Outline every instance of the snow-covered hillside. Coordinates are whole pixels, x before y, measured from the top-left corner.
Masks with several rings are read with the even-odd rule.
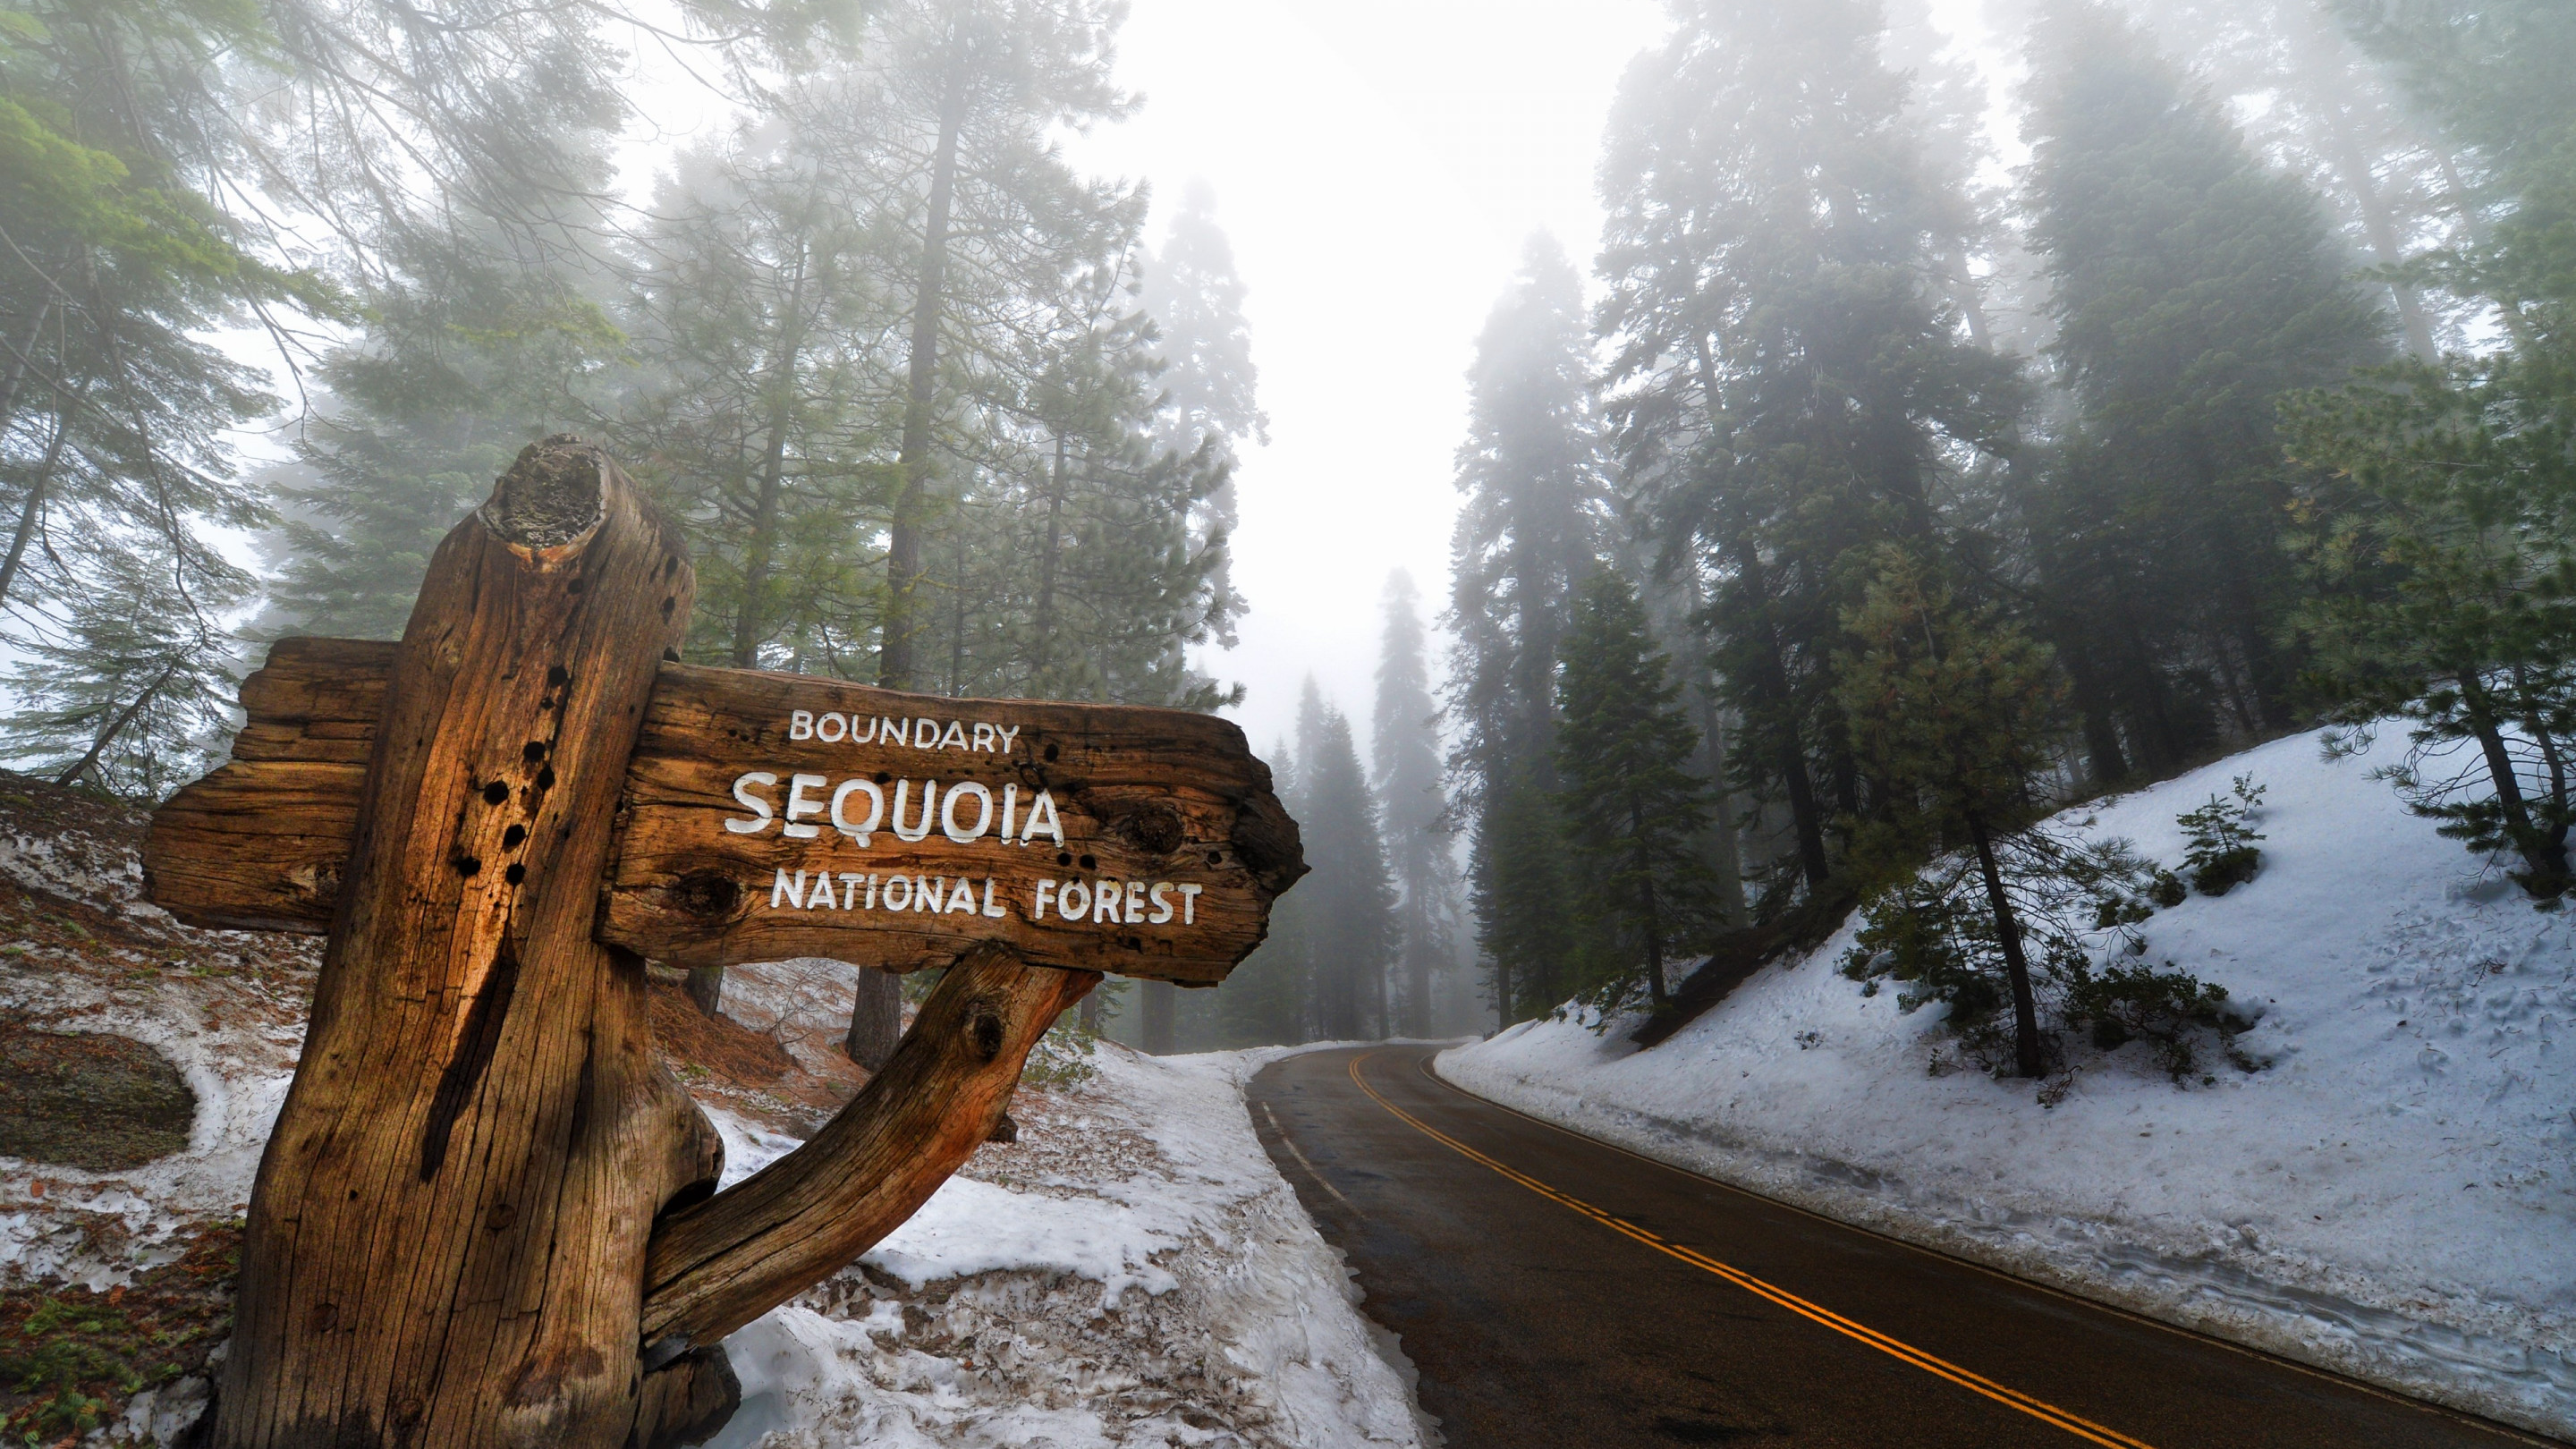
[[[2175,819],[2247,772],[2266,787],[2262,873],[2222,898],[2193,897],[2145,922],[2149,958],[2185,965],[2261,1016],[2239,1044],[2269,1067],[2251,1074],[2214,1064],[2215,1084],[2176,1087],[2137,1042],[2107,1055],[2077,1048],[2075,1074],[2045,1106],[2031,1085],[1961,1070],[1933,1009],[1900,1016],[1893,992],[1866,998],[1833,968],[1851,944],[1850,926],[1814,954],[1767,969],[1661,1047],[1646,1052],[1575,1021],[1533,1023],[1439,1058],[1444,1076],[1496,1100],[1809,1208],[2344,1372],[2563,1436],[2576,1433],[2576,922],[2531,905],[2367,776],[2371,759],[2325,762],[2316,735],[2279,741],[2159,786],[2069,814],[2171,866],[2183,852]]]

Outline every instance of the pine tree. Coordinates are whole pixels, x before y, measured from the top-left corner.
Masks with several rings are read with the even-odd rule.
[[[1829,876],[1828,821],[1865,813],[1858,772],[1835,709],[1831,661],[1850,576],[1842,561],[1882,539],[1936,547],[1947,529],[1939,504],[1959,473],[1988,465],[2010,439],[2023,399],[2013,366],[1974,346],[1959,306],[1952,261],[1972,243],[1976,211],[1941,179],[1906,108],[1907,86],[1881,58],[1882,13],[1866,0],[1779,6],[1748,0],[1694,0],[1676,7],[1672,34],[1632,64],[1615,103],[1600,181],[1608,215],[1599,270],[1610,291],[1599,317],[1614,353],[1605,381],[1623,485],[1668,567],[1693,569],[1715,585],[1703,615],[1727,701],[1741,721],[1729,755],[1743,789],[1788,805],[1793,868],[1811,890]]]
[[[2359,388],[2307,396],[2290,412],[2294,450],[2333,475],[2310,493],[2301,557],[2315,591],[2297,621],[2315,650],[2314,682],[2347,728],[2366,736],[2372,721],[2393,714],[2411,721],[2406,758],[2383,769],[2416,809],[2477,852],[2517,857],[2514,877],[2545,906],[2572,888],[2568,843],[2576,808],[2565,757],[2576,722],[2576,510],[2576,244],[2576,104],[2564,87],[2565,66],[2576,62],[2576,25],[2560,6],[2523,0],[2481,7],[2412,0],[2383,8],[2342,7],[2359,41],[2395,68],[2481,177],[2479,223],[2462,243],[2435,257],[2434,275],[2461,296],[2492,308],[2509,344],[2489,356],[2393,366]]]
[[[1470,430],[1456,457],[1461,504],[1452,544],[1452,597],[1445,619],[1455,641],[1442,710],[1452,738],[1453,807],[1475,820],[1469,870],[1481,949],[1496,971],[1498,1009],[1505,1025],[1519,1019],[1524,1005],[1566,981],[1571,937],[1561,891],[1524,888],[1553,865],[1524,857],[1531,840],[1555,841],[1554,679],[1564,621],[1575,586],[1593,567],[1603,499],[1579,281],[1555,243],[1541,236],[1527,246],[1521,271],[1486,323],[1469,376]]]
[[[313,274],[281,268],[255,235],[207,198],[202,133],[223,123],[222,57],[265,51],[273,38],[254,11],[184,0],[174,5],[40,4],[17,7],[0,33],[0,448],[0,606],[9,610],[29,705],[11,719],[11,751],[120,793],[161,791],[187,777],[199,729],[171,724],[219,706],[235,646],[226,626],[252,581],[217,545],[221,530],[256,530],[271,519],[261,492],[238,472],[227,433],[275,407],[256,370],[229,356],[208,335],[266,308],[337,315],[337,296]]]
[[[1338,710],[1326,707],[1301,772],[1304,800],[1299,822],[1313,872],[1298,887],[1307,896],[1306,932],[1317,1029],[1326,1039],[1355,1039],[1389,1034],[1388,983],[1399,941],[1394,890],[1390,883],[1375,802],[1359,760],[1348,721]]]
[[[1163,243],[1146,264],[1141,296],[1159,329],[1164,397],[1155,436],[1161,448],[1187,456],[1214,441],[1213,460],[1227,471],[1195,513],[1194,531],[1200,547],[1218,544],[1236,530],[1239,517],[1232,472],[1246,443],[1268,444],[1268,419],[1257,403],[1257,378],[1243,306],[1247,291],[1236,270],[1231,244],[1216,219],[1213,187],[1196,178],[1187,185]],[[1215,642],[1229,648],[1235,644],[1234,621],[1244,606],[1232,588],[1230,572],[1219,569],[1211,581],[1228,606],[1212,623]]]
[[[1028,380],[1016,345],[1028,298],[1047,294],[1037,280],[1114,252],[1102,231],[1134,232],[1138,199],[1128,189],[1075,176],[1054,141],[1059,128],[1117,117],[1128,105],[1109,80],[1119,11],[1087,0],[1044,6],[1007,6],[987,0],[915,0],[883,10],[871,34],[871,59],[844,103],[869,114],[872,157],[900,183],[886,194],[887,259],[904,302],[903,401],[886,538],[886,590],[880,627],[879,684],[896,689],[921,689],[937,678],[929,652],[938,618],[934,536],[978,466],[979,430],[963,425],[995,387]]]
[[[2038,1076],[2047,1064],[2032,969],[1996,847],[2032,814],[2033,778],[2050,764],[2062,688],[2045,650],[1993,611],[1960,607],[1948,583],[1919,559],[1891,545],[1875,551],[1867,593],[1843,619],[1853,647],[1841,663],[1839,691],[1856,749],[1882,782],[1892,808],[1881,816],[1875,845],[1880,869],[1909,880],[1925,848],[1969,850],[1983,884],[2013,1015],[2014,1060],[2021,1076]]]
[[[1719,920],[1714,876],[1700,852],[1712,805],[1710,785],[1686,769],[1700,742],[1631,584],[1615,571],[1604,567],[1587,579],[1574,602],[1557,690],[1561,724],[1557,745],[1562,817],[1579,894],[1586,984],[1605,1008],[1628,998],[1641,978],[1654,1008],[1667,1003],[1666,957],[1690,951]]]
[[[1212,994],[1214,1019],[1211,1045],[1227,1047],[1293,1043],[1312,1039],[1309,926],[1313,913],[1302,885],[1274,903],[1265,939]],[[1300,754],[1285,737],[1271,749],[1275,791],[1293,818],[1308,819],[1306,777],[1299,767]],[[1310,843],[1307,854],[1311,863],[1317,858]]]
[[[2384,355],[2385,315],[2348,278],[2351,261],[2314,196],[2295,179],[2267,170],[2212,100],[2157,56],[2134,26],[2095,4],[2070,3],[2048,15],[2032,44],[2033,102],[2025,131],[2034,148],[2026,195],[2033,248],[2048,266],[2058,336],[2047,350],[2076,415],[2061,451],[2025,497],[2053,626],[2076,680],[2098,777],[2116,778],[2133,764],[2161,771],[2213,738],[2287,727],[2295,662],[2277,642],[2293,588],[2280,542],[2296,471],[2285,463],[2273,411],[2285,393],[2335,382]]]
[[[1393,875],[1401,893],[1399,911],[1400,1031],[1416,1037],[1431,1034],[1434,977],[1452,957],[1457,901],[1440,752],[1415,588],[1410,575],[1400,569],[1389,576],[1383,598],[1384,626],[1372,721],[1372,765]]]

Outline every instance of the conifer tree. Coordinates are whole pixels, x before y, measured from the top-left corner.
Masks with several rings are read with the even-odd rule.
[[[2027,196],[2032,246],[2048,267],[2057,337],[2047,350],[2076,415],[2061,451],[2022,500],[2040,549],[2043,596],[2078,690],[2097,778],[2168,767],[2211,738],[2287,726],[2295,662],[2278,643],[2293,588],[2280,541],[2297,472],[2285,462],[2273,412],[2285,393],[2336,382],[2384,355],[2385,315],[2349,278],[2351,260],[2314,195],[2295,179],[2268,170],[2209,96],[2190,85],[2129,22],[2095,3],[2069,3],[2047,14],[2033,41]]]
[[[1562,891],[1528,887],[1557,867],[1528,853],[1554,851],[1555,747],[1554,679],[1565,616],[1576,584],[1593,568],[1603,497],[1579,282],[1554,241],[1538,236],[1527,246],[1521,271],[1487,320],[1469,376],[1470,430],[1457,455],[1457,482],[1464,497],[1452,541],[1452,599],[1445,618],[1455,641],[1442,710],[1454,743],[1449,762],[1456,809],[1474,818],[1470,876],[1481,949],[1496,971],[1497,1007],[1506,1025],[1566,980],[1571,940]]]
[[[1215,194],[1208,182],[1196,178],[1187,185],[1162,245],[1146,263],[1141,295],[1161,334],[1156,350],[1164,365],[1158,379],[1165,393],[1154,438],[1164,450],[1188,456],[1214,441],[1213,460],[1227,471],[1197,510],[1193,528],[1200,547],[1220,542],[1235,531],[1239,516],[1232,473],[1246,444],[1268,445],[1268,419],[1257,402],[1257,377],[1244,310],[1246,289],[1237,272],[1230,242],[1215,217]],[[1220,567],[1211,580],[1228,606],[1213,623],[1215,643],[1231,648],[1236,641],[1233,621],[1244,605],[1233,592],[1230,572]]]
[[[1791,861],[1811,890],[1829,875],[1828,820],[1863,814],[1859,774],[1837,716],[1831,666],[1850,575],[1842,560],[1882,539],[1936,548],[1948,529],[1939,505],[1953,475],[2001,452],[2022,406],[2014,367],[1973,345],[1949,271],[1975,231],[1975,214],[1928,158],[1902,80],[1882,59],[1883,14],[1867,0],[1780,6],[1749,0],[1693,0],[1675,6],[1671,35],[1632,64],[1615,103],[1600,181],[1608,214],[1599,271],[1610,289],[1599,319],[1615,352],[1605,381],[1622,483],[1668,565],[1688,565],[1715,583],[1704,617],[1727,699],[1741,721],[1729,755],[1743,788],[1788,805]]]
[[[1687,770],[1700,742],[1631,584],[1606,566],[1587,579],[1574,601],[1557,688],[1561,724],[1557,749],[1565,837],[1579,890],[1586,984],[1604,1007],[1628,997],[1641,978],[1654,1008],[1667,1002],[1667,957],[1687,953],[1718,921],[1715,878],[1700,851],[1712,806],[1710,784]]]
[[[1303,809],[1298,822],[1315,870],[1300,883],[1300,891],[1312,887],[1306,907],[1307,948],[1318,1032],[1328,1040],[1388,1035],[1388,984],[1399,942],[1395,898],[1378,823],[1376,803],[1359,760],[1348,721],[1338,710],[1327,707],[1301,769]]]
[[[1410,574],[1399,569],[1389,576],[1383,598],[1384,626],[1372,721],[1372,763],[1393,877],[1401,893],[1398,920],[1400,985],[1398,1018],[1403,1034],[1426,1037],[1432,1030],[1434,975],[1451,959],[1457,903],[1440,754],[1416,593]]]
[[[1301,1042],[1313,1038],[1308,930],[1312,912],[1301,888],[1275,901],[1265,939],[1213,993],[1195,993],[1214,996],[1214,1045],[1230,1047]],[[1301,754],[1287,738],[1280,739],[1267,756],[1274,768],[1274,788],[1284,807],[1302,822],[1307,819],[1306,773],[1300,768]]]
[[[2032,778],[2049,764],[2062,688],[2045,650],[1990,609],[1963,608],[1935,569],[1900,548],[1885,545],[1871,555],[1871,578],[1861,603],[1843,616],[1852,647],[1839,668],[1841,702],[1856,748],[1883,784],[1892,808],[1880,815],[1874,845],[1879,870],[1908,881],[1927,848],[1970,851],[1983,884],[2013,1017],[2014,1060],[2021,1076],[2038,1076],[2047,1065],[2032,968],[1996,847],[2031,815]]]
[[[2307,498],[2300,557],[2313,591],[2296,620],[2315,653],[2311,681],[2354,734],[2390,714],[2409,720],[2410,750],[2383,770],[2416,809],[2477,852],[2513,857],[2512,875],[2538,901],[2552,905],[2572,886],[2568,842],[2576,811],[2566,760],[2576,716],[2576,404],[2576,253],[2566,219],[2576,215],[2576,105],[2562,79],[2576,59],[2576,25],[2560,7],[2523,1],[2476,7],[2417,0],[2384,8],[2345,7],[2361,42],[2394,66],[2482,178],[2482,227],[2436,259],[2434,275],[2458,295],[2495,309],[2507,344],[2491,354],[2393,366],[2359,387],[2305,397],[2289,413],[2294,452],[2331,473]]]

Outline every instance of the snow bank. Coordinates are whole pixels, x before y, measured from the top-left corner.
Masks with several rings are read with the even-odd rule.
[[[1375,1348],[1340,1256],[1324,1244],[1252,1134],[1241,1085],[1274,1051],[1157,1059],[1101,1045],[1094,1079],[1043,1104],[1018,1105],[1025,1150],[989,1148],[848,1274],[745,1327],[726,1342],[744,1391],[743,1408],[713,1443],[721,1449],[865,1444],[1058,1446],[1419,1445],[1416,1412],[1397,1368]],[[741,1124],[718,1120],[730,1153],[766,1150]]]
[[[2068,814],[2173,866],[2183,851],[2175,819],[2245,772],[2266,786],[2262,873],[2223,898],[2195,897],[2147,921],[2148,958],[2185,965],[2262,1015],[2239,1044],[2271,1066],[2249,1075],[2213,1061],[2216,1083],[2176,1088],[2137,1043],[2107,1055],[2085,1053],[2062,1101],[2043,1107],[2028,1084],[1935,1068],[1958,1059],[1930,1011],[1900,1016],[1892,991],[1867,999],[1833,968],[1851,944],[1850,926],[1814,954],[1763,971],[1719,1007],[1650,1053],[1571,1021],[1529,1024],[1438,1058],[1444,1077],[1492,1099],[1811,1209],[2390,1387],[2563,1436],[2576,1434],[2576,1015],[2576,934],[2565,914],[2536,913],[2509,884],[2405,811],[2366,759],[2327,762],[2312,734],[2279,741],[2162,785]]]

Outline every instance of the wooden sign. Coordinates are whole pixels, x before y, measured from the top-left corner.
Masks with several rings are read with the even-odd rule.
[[[669,663],[686,630],[694,579],[678,535],[599,449],[562,437],[532,445],[437,550],[400,645],[289,639],[248,682],[232,760],[157,811],[144,855],[149,898],[200,926],[328,932],[305,1047],[260,1165],[246,1221],[234,1333],[203,1442],[221,1449],[358,1444],[656,1449],[701,1441],[729,1416],[739,1391],[717,1340],[847,1264],[907,1217],[991,1134],[1038,1038],[1107,971],[1210,984],[1260,941],[1270,901],[1304,872],[1297,833],[1233,725],[1187,712],[911,696],[812,679]],[[891,1058],[811,1142],[720,1193],[721,1138],[652,1051],[644,958],[706,965],[803,952],[899,969],[947,967]]]
[[[1216,983],[1262,939],[1269,903],[1304,870],[1298,835],[1235,724],[1204,714],[1151,708],[924,697],[797,675],[661,664],[619,805],[598,939],[678,966],[711,966],[813,954],[903,971],[947,964],[977,941],[1003,941],[1026,962],[1201,985]],[[192,925],[321,932],[331,923],[395,644],[288,638],[242,689],[247,722],[229,763],[158,811],[144,856],[150,897]],[[531,786],[543,762],[523,762],[525,779],[484,782],[485,791]],[[513,861],[458,858],[455,868],[507,872]]]

